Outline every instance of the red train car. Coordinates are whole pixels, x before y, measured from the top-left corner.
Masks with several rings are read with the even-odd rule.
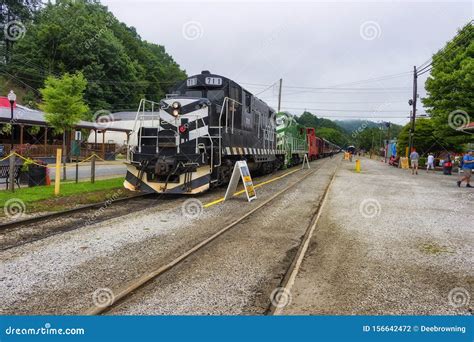
[[[307,126],[306,131],[308,147],[308,156],[309,160],[315,160],[322,157],[323,147],[324,142],[321,138],[317,137],[315,133],[315,129]]]
[[[310,127],[306,127],[306,134],[308,146],[308,156],[309,160],[313,160],[325,157],[330,156],[339,152],[340,148],[336,145],[325,139],[316,136],[315,129]]]

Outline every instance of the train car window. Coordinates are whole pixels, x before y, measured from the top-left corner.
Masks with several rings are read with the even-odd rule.
[[[190,97],[202,98],[203,97],[202,92],[201,90],[187,90],[184,95]]]
[[[249,93],[245,91],[245,110],[247,113],[251,113],[252,105],[252,95]]]
[[[230,99],[227,104],[228,108],[229,116],[229,127],[231,123],[232,112],[233,113],[234,119],[234,128],[240,129],[242,120],[241,115],[242,117],[242,106],[240,105],[241,101],[241,89],[236,83],[231,83],[229,91],[229,95]]]
[[[224,90],[220,89],[216,90],[208,90],[207,94],[207,98],[212,102],[220,105],[223,103],[224,97]]]

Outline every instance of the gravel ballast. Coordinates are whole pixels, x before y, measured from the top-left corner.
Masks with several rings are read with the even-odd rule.
[[[116,291],[126,283],[140,276],[148,270],[152,270],[170,261],[194,245],[205,239],[247,211],[258,205],[260,199],[264,200],[284,187],[302,176],[299,171],[257,189],[258,200],[248,204],[242,195],[232,200],[205,209],[198,218],[192,216],[194,212],[181,205],[171,208],[164,209],[159,206],[128,214],[71,231],[52,236],[45,239],[0,252],[2,267],[0,282],[0,293],[2,314],[79,314],[94,304],[94,294],[101,289]],[[219,189],[195,198],[203,203],[207,203],[220,197],[226,189]],[[324,160],[311,163],[313,167],[326,164]],[[262,181],[276,175],[263,177]],[[185,198],[182,203],[187,203]]]

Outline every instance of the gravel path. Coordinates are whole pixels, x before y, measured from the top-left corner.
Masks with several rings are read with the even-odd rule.
[[[292,303],[284,309],[283,314],[319,314],[342,315],[352,314],[417,315],[472,314],[474,287],[474,234],[473,230],[474,208],[474,193],[471,189],[455,187],[456,177],[421,173],[413,177],[409,171],[394,168],[376,161],[362,159],[362,174],[355,174],[352,170],[355,164],[343,161],[329,193],[327,202],[292,291]]]
[[[52,236],[23,246],[0,252],[1,271],[0,282],[0,290],[1,314],[76,314],[93,305],[93,294],[103,288],[115,290],[127,282],[171,260],[195,244],[203,240],[230,222],[258,204],[258,200],[248,204],[241,195],[239,198],[205,209],[198,218],[193,216],[193,200],[185,207],[181,206],[165,209],[154,207],[108,220],[76,230]],[[300,172],[296,172],[291,175],[257,189],[257,196],[263,200],[301,176]],[[203,203],[207,203],[221,196],[225,188],[198,197]],[[316,161],[312,165],[324,165],[324,161]]]
[[[109,314],[132,315],[149,315],[164,314],[171,315],[194,314],[204,315],[213,314],[263,314],[269,305],[271,294],[278,286],[293,259],[302,237],[308,227],[338,161],[329,160],[318,171],[252,215],[178,266],[150,283],[112,310]]]

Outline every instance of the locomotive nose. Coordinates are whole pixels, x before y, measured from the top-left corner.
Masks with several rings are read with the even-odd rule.
[[[155,173],[160,176],[170,174],[168,173],[172,172],[175,164],[175,158],[171,157],[164,157],[159,159],[158,159],[155,165]]]

